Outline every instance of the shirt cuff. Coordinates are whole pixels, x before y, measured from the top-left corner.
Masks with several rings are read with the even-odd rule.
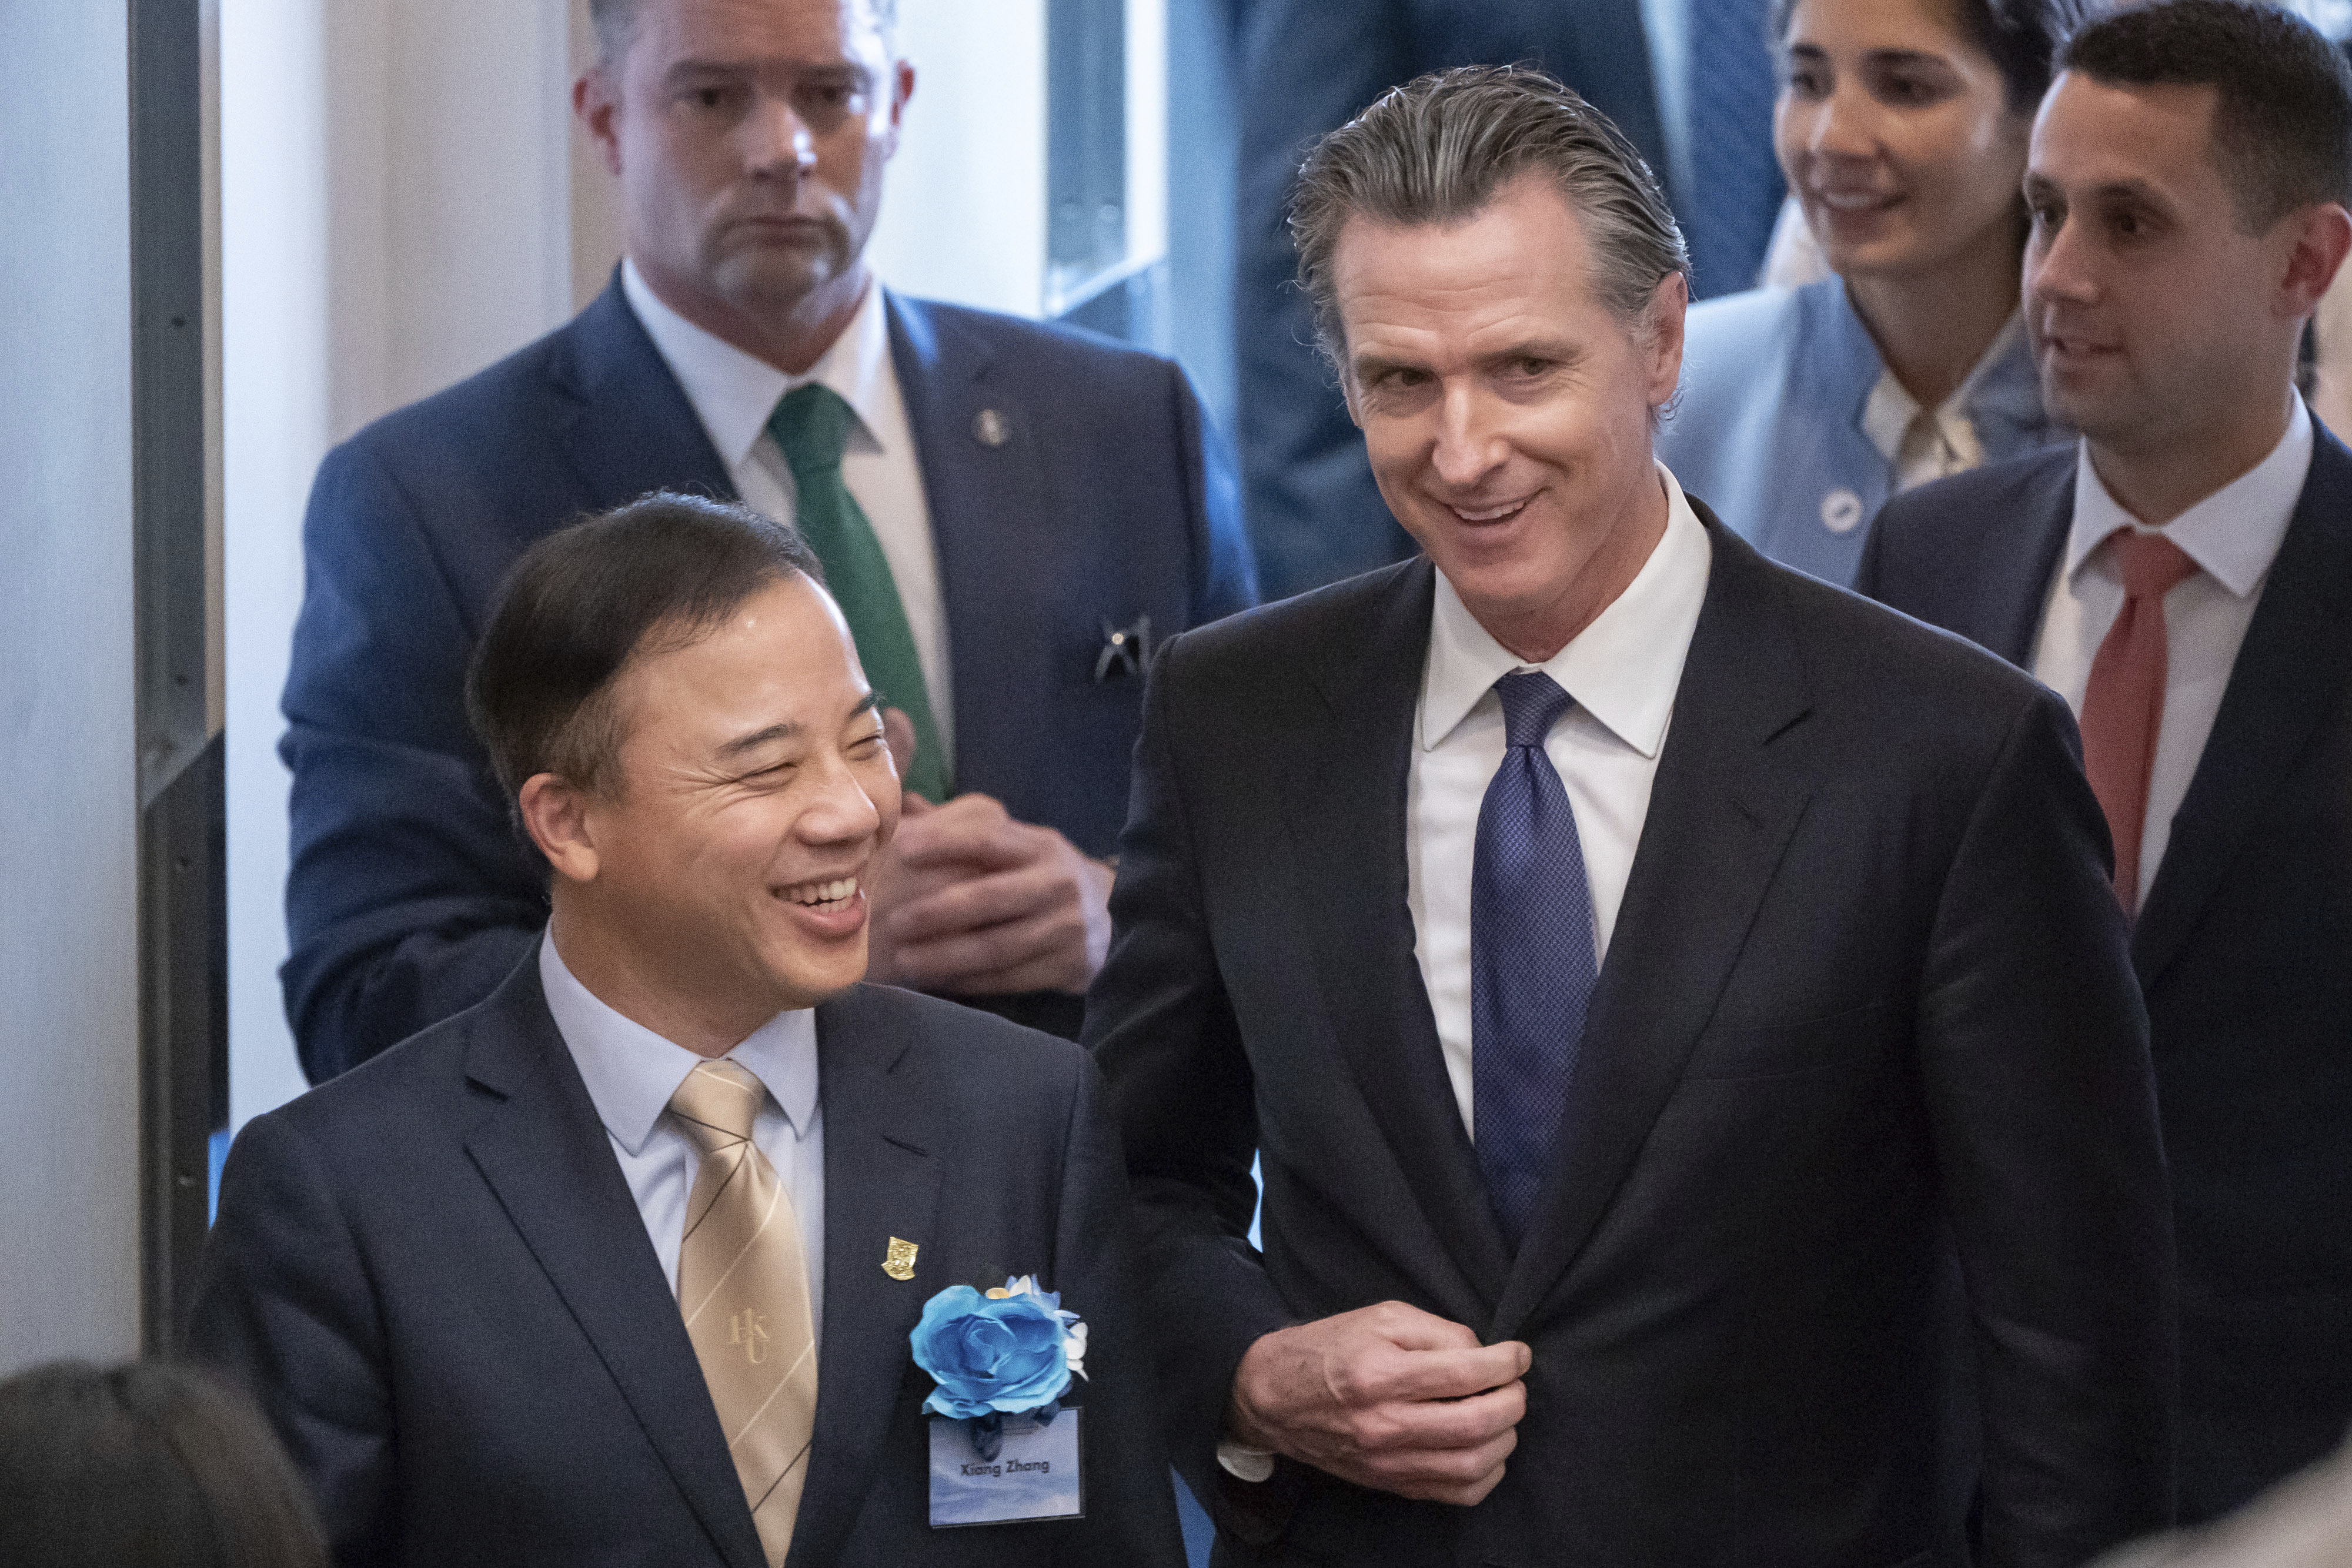
[[[1229,1440],[1217,1443],[1215,1454],[1218,1464],[1226,1473],[1245,1483],[1260,1485],[1272,1478],[1276,1469],[1276,1456],[1272,1451],[1252,1448]]]

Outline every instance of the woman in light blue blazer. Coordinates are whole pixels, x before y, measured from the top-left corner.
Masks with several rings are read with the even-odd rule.
[[[2027,221],[2020,193],[2032,115],[2050,80],[2056,47],[2090,9],[2090,0],[1775,0],[1771,21],[1783,75],[1775,117],[1776,154],[1832,277],[1795,289],[1762,288],[1706,302],[1690,309],[1680,395],[1659,434],[1660,455],[1686,488],[1774,559],[1843,586],[1853,579],[1871,518],[1886,497],[1912,486],[2070,438],[2045,416],[2019,308],[2020,264]]]

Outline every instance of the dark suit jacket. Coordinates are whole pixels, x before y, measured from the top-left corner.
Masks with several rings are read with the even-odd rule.
[[[2132,934],[2132,959],[2145,996],[2175,1203],[2180,1265],[2180,1511],[2185,1522],[2214,1518],[2335,1448],[2352,1421],[2352,451],[2321,430],[2301,499],[2268,578],[2164,857]],[[2076,457],[2072,447],[1928,486],[1890,502],[1875,525],[1856,586],[1898,609],[1969,637],[2022,667],[2031,665],[2046,598],[2071,524]]]
[[[1706,513],[1714,562],[1637,854],[1587,1023],[1554,1175],[1517,1257],[1502,1242],[1444,1067],[1408,912],[1404,798],[1434,580],[1425,561],[1393,568],[1178,639],[1154,671],[1117,891],[1112,955],[1089,999],[1087,1030],[1127,1140],[1179,1470],[1220,1511],[1229,1563],[1871,1567],[1930,1561],[1939,1422],[1933,1302],[1947,1226],[1964,1265],[1986,1397],[1981,1563],[2071,1566],[2168,1518],[2172,1343],[2169,1223],[2142,1016],[2105,869],[2103,830],[2063,704],[1986,655],[1765,560]],[[1262,1333],[1392,1298],[1533,1350],[1527,1413],[1501,1485],[1475,1510],[1412,1502],[1301,1469],[1290,1516],[1214,1479],[1213,1448],[1242,1353]],[[1263,1257],[1247,1245],[1253,1146],[1264,1168]]]
[[[1330,370],[1317,352],[1309,302],[1294,283],[1297,258],[1285,221],[1297,172],[1311,141],[1352,119],[1387,90],[1427,72],[1462,65],[1534,63],[1580,92],[1612,120],[1663,176],[1668,165],[1640,0],[1242,0],[1237,42],[1242,121],[1237,188],[1235,338],[1240,407],[1236,428],[1261,582],[1268,600],[1303,591],[1410,555],[1413,548],[1381,500]],[[1768,223],[1781,197],[1776,172],[1764,162],[1768,183],[1751,193]]]
[[[340,1564],[760,1565],[754,1526],[679,1312],[588,1093],[544,1002],[534,950],[488,1001],[244,1129],[229,1156],[191,1333],[191,1350],[254,1392],[312,1486]],[[814,1446],[790,1564],[1133,1563],[1174,1568],[1182,1558],[1132,1284],[1122,1170],[1094,1076],[1077,1048],[949,1002],[859,986],[817,1009],[825,1183],[824,1312]],[[911,1361],[908,1335],[927,1298],[952,1282],[986,1285],[1031,1271],[1089,1322],[1088,1382],[1078,1385],[1085,1520],[934,1531],[928,1525],[927,1377]],[[919,1244],[915,1277],[902,1283],[880,1269],[889,1237]]]
[[[317,1082],[489,994],[545,923],[543,868],[522,846],[462,706],[463,674],[503,577],[521,550],[558,527],[661,487],[733,497],[727,470],[615,282],[572,323],[459,385],[380,420],[328,455],[316,480],[305,528],[307,584],[284,703],[290,727],[280,748],[293,774],[286,1003],[308,1074]],[[1121,821],[1142,682],[1094,678],[1106,628],[1148,617],[1160,638],[1249,604],[1255,593],[1230,466],[1181,372],[1169,361],[1073,330],[892,297],[892,350],[931,513],[950,632],[958,788],[994,795],[1018,819],[1058,828],[1087,853],[1108,854]],[[1019,1017],[1076,1033],[1076,999],[1041,997]],[[974,432],[982,408],[1000,414],[1007,438],[990,447]]]

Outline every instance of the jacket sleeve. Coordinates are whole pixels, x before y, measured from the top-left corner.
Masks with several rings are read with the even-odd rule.
[[[1413,21],[1395,0],[1251,0],[1240,28],[1238,102],[1243,106],[1235,206],[1237,428],[1250,520],[1265,596],[1276,600],[1405,558],[1413,547],[1382,502],[1332,374],[1317,348],[1311,308],[1294,281],[1297,259],[1286,220],[1295,178],[1310,142],[1341,125],[1427,63],[1412,53]]]
[[[313,1148],[281,1113],[257,1118],[242,1131],[225,1166],[216,1220],[208,1239],[186,1345],[192,1358],[219,1370],[255,1398],[309,1484],[339,1568],[392,1562],[397,1554],[396,1458],[383,1330],[354,1237]]]
[[[2060,698],[2038,690],[2016,719],[1983,786],[1940,891],[1920,994],[1916,1040],[1940,1181],[1970,1303],[1982,1416],[1980,1563],[1989,1568],[2061,1568],[2167,1524],[2171,1510],[2176,1337],[2172,1225],[2144,1011],[2120,910],[2111,891],[2105,821],[2080,769],[2074,721]]]
[[[1192,490],[1186,522],[1192,540],[1192,625],[1201,625],[1251,607],[1258,601],[1257,574],[1246,531],[1239,479],[1227,442],[1206,417],[1192,381],[1181,369],[1171,366],[1175,423],[1184,452],[1184,467]]]
[[[1251,1169],[1257,1141],[1251,1072],[1209,936],[1170,730],[1171,687],[1180,680],[1186,640],[1170,643],[1151,673],[1112,911],[1115,929],[1108,961],[1089,994],[1086,1038],[1102,1071],[1132,1186],[1144,1291],[1156,1337],[1166,1431],[1177,1468],[1222,1525],[1250,1538],[1259,1533],[1228,1506],[1223,1475],[1214,1458],[1240,1358],[1256,1339],[1294,1321],[1248,1237],[1257,1195]]]
[[[1118,1563],[1138,1568],[1182,1568],[1184,1554],[1161,1432],[1149,1326],[1154,1316],[1136,1269],[1126,1169],[1097,1075],[1090,1061],[1081,1060],[1065,1148],[1061,1207],[1055,1246],[1065,1307],[1079,1312],[1087,1328],[1085,1385],[1076,1401],[1084,1424],[1088,1497],[1082,1551],[1071,1563]]]
[[[309,1078],[317,1083],[485,998],[524,955],[546,917],[544,873],[524,848],[464,711],[464,677],[474,640],[432,542],[395,477],[373,452],[356,442],[330,454],[314,486],[305,526],[306,585],[283,705],[289,727],[279,749],[292,773],[290,862],[286,903],[291,952],[281,975],[288,1013]]]

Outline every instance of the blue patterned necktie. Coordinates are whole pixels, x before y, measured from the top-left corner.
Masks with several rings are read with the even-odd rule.
[[[1574,700],[1542,672],[1518,672],[1494,684],[1506,720],[1507,751],[1483,799],[1476,829],[1472,886],[1472,996],[1475,1148],[1494,1210],[1509,1247],[1517,1251],[1555,1154],[1589,1003],[1598,975],[1591,893],[1574,814],[1560,778],[1545,751],[1546,737]]]
[[[1694,297],[1704,298],[1753,287],[1765,254],[1785,189],[1773,148],[1773,106],[1778,86],[1767,37],[1767,0],[1689,0],[1689,146],[1693,190],[1685,193],[1686,232],[1694,269]]]

